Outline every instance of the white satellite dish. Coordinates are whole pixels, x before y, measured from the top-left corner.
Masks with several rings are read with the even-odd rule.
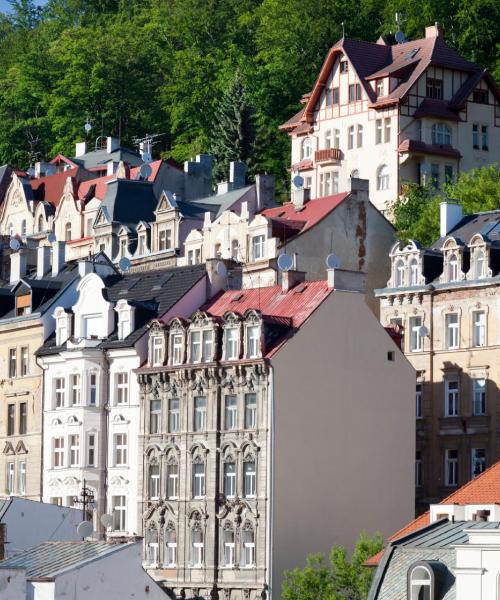
[[[118,265],[120,269],[122,272],[126,272],[130,269],[131,265],[131,261],[126,257],[122,257],[119,261]]]
[[[106,513],[101,515],[100,520],[103,526],[107,528],[112,526],[113,520],[113,519],[112,515]]]
[[[152,173],[152,169],[150,165],[147,163],[143,163],[145,164],[142,164],[139,170],[139,173],[141,177],[141,179],[146,180],[150,177]]]
[[[426,326],[424,325],[422,325],[418,330],[419,336],[422,337],[427,337],[429,334],[429,332]]]
[[[285,253],[280,255],[279,256],[277,260],[278,268],[282,271],[289,271],[293,266],[293,257],[290,255]]]
[[[227,274],[227,270],[225,265],[224,263],[219,261],[218,263],[217,261],[216,267],[215,269],[217,274],[222,278],[225,278]]]
[[[303,187],[304,183],[304,178],[301,176],[300,175],[296,175],[293,179],[292,181],[295,187],[299,189]]]
[[[341,262],[340,257],[335,254],[332,253],[327,256],[325,260],[326,265],[328,269],[336,269],[340,268],[341,264]]]
[[[11,238],[9,245],[10,249],[15,252],[19,250],[21,245],[18,239],[14,238]]]
[[[87,135],[91,130],[92,128],[92,125],[87,121],[84,126],[84,129]]]
[[[82,521],[77,527],[77,532],[80,537],[85,538],[89,537],[93,532],[93,526],[91,522],[87,521]]]
[[[52,244],[52,243],[56,242],[57,239],[54,233],[52,231],[48,236],[47,238],[48,242]]]

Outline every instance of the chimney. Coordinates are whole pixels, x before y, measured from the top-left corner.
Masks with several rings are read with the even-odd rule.
[[[75,158],[79,157],[87,153],[87,144],[85,141],[83,142],[76,143],[75,154]]]
[[[116,170],[116,178],[119,179],[130,179],[130,169],[128,164],[123,161],[120,161]]]
[[[301,187],[293,190],[292,195],[292,202],[295,208],[295,212],[299,212],[303,209],[305,204],[310,198],[310,189]]]
[[[78,262],[78,271],[80,278],[82,278],[93,271],[93,267],[94,265],[92,261],[88,260],[82,260]]]
[[[348,270],[338,268],[336,269],[327,269],[327,284],[329,289],[333,289],[345,291],[359,292],[365,293],[365,274],[361,272]]]
[[[440,236],[443,237],[447,235],[460,221],[463,215],[462,206],[456,202],[447,201],[440,203]]]
[[[20,280],[26,273],[27,268],[27,264],[26,249],[22,248],[16,252],[12,252],[10,255],[10,284],[14,283]]]
[[[226,193],[230,191],[230,183],[226,181],[222,182],[217,183],[217,195],[225,194]]]
[[[111,160],[106,163],[107,175],[108,176],[113,175],[117,167],[118,163],[112,160]]]
[[[230,164],[229,181],[230,189],[239,189],[245,186],[246,180],[246,166],[243,162],[237,161],[231,161]]]
[[[369,180],[360,178],[350,177],[348,180],[347,190],[352,194],[355,194],[357,199],[367,201],[369,200]]]
[[[45,176],[51,175],[56,173],[57,169],[56,165],[46,162],[40,161],[35,163],[35,170],[34,174],[35,178],[39,178]]]
[[[306,278],[306,273],[302,271],[294,270],[290,270],[288,271],[282,271],[282,276],[281,280],[282,288],[282,293],[286,293],[298,284],[304,282]]]
[[[443,37],[443,32],[442,28],[438,22],[435,22],[435,24],[431,26],[426,27],[425,30],[425,38],[432,38]]]
[[[41,280],[50,269],[50,256],[51,250],[50,246],[42,246],[37,247],[37,278]]]
[[[52,243],[52,275],[54,276],[61,272],[64,266],[65,262],[65,241],[57,241]]]
[[[113,152],[114,151],[119,148],[120,144],[120,143],[119,139],[114,137],[108,136],[107,139],[107,144],[106,148],[108,154]]]
[[[257,212],[272,205],[274,200],[275,180],[274,175],[262,174],[258,174],[255,176],[256,196],[257,203],[256,210]]]

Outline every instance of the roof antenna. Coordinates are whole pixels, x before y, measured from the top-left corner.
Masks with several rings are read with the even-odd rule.
[[[402,14],[396,11],[395,16],[395,21],[397,26],[397,30],[395,34],[395,39],[398,44],[401,44],[407,41],[404,34],[401,30],[402,18]]]
[[[345,37],[345,25],[344,20],[342,23],[341,21],[342,33],[342,39],[346,38]]]

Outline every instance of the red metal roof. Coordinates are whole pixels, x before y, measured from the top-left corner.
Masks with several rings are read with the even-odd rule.
[[[70,177],[75,178],[79,169],[80,168],[76,167],[71,169],[36,179],[30,180],[30,184],[33,190],[35,199],[38,201],[47,201],[55,207],[58,206],[62,197],[67,178]],[[74,189],[76,190],[77,182],[73,180]]]

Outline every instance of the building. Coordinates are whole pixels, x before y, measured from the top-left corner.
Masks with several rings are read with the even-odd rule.
[[[147,570],[172,593],[184,591],[187,598],[206,597],[215,589],[227,600],[279,597],[283,570],[302,565],[308,552],[328,552],[334,543],[352,546],[361,530],[384,532],[413,513],[413,402],[414,370],[371,313],[360,290],[361,274],[339,270],[328,272],[328,280],[304,281],[304,275],[292,270],[284,274],[282,285],[225,291],[188,316],[174,314],[151,323],[148,362],[138,370],[141,402],[141,470],[138,513],[143,515]],[[391,498],[401,499],[387,511]],[[367,511],[366,497],[372,498]]]
[[[500,331],[496,317],[500,291],[500,211],[463,215],[461,206],[444,202],[441,206],[441,237],[427,249],[414,242],[396,243],[390,254],[391,276],[386,287],[375,292],[380,299],[380,317],[383,325],[401,328],[404,332],[404,351],[417,372],[415,413],[417,434],[416,475],[416,496],[419,510],[439,500],[480,473],[500,458],[499,422],[496,407],[499,396],[500,374],[497,357]]]
[[[499,565],[500,519],[499,503],[500,499],[500,463],[496,463],[484,473],[438,504],[430,506],[430,510],[406,526],[391,537],[386,549],[368,561],[367,566],[377,566],[368,600],[418,600],[422,599],[443,600],[469,600],[479,598],[486,600],[497,600],[498,596],[500,573]]]
[[[426,28],[425,38],[392,45],[382,37],[375,43],[342,38],[330,49],[312,90],[302,97],[303,108],[280,128],[292,137],[292,175],[300,173],[312,197],[326,196],[346,188],[349,177],[361,177],[370,181],[371,199],[379,210],[386,211],[401,192],[402,182],[432,182],[436,185],[455,178],[458,172],[500,161],[500,91],[491,75],[479,66],[464,59],[444,41],[442,29],[437,24]]]
[[[152,600],[165,600],[165,594],[141,566],[141,556],[142,546],[141,542],[117,543],[82,541],[73,542],[49,541],[37,545],[15,556],[0,562],[0,590],[2,590],[2,600],[62,600],[70,597],[75,600],[88,600],[105,598],[111,600],[143,599]]]

